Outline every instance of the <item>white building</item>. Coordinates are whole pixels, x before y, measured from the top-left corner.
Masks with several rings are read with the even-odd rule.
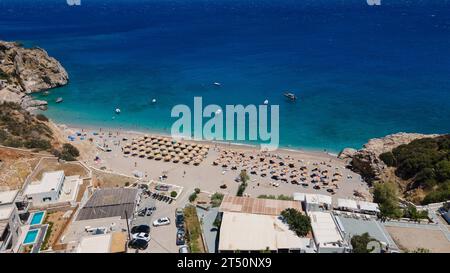
[[[54,172],[45,172],[42,177],[40,181],[33,182],[28,185],[25,190],[23,194],[27,200],[33,203],[33,206],[37,206],[44,205],[48,203],[66,202],[75,203],[79,188],[79,187],[83,182],[79,175],[74,176],[70,176],[66,177],[64,174],[64,171],[56,171]]]
[[[54,172],[48,172],[44,173],[41,180],[30,184],[27,186],[23,194],[28,200],[33,202],[33,204],[38,204],[48,202],[53,202],[58,200],[60,195],[64,180],[65,176],[64,175],[64,171],[56,171]]]
[[[12,250],[16,244],[21,232],[20,227],[21,222],[17,210],[17,208],[14,203],[16,197],[19,191],[8,191],[0,192],[0,252],[7,252]]]
[[[351,199],[343,199],[339,198],[337,201],[337,203],[338,209],[348,211],[354,212],[359,211],[358,205],[356,201]]]
[[[312,212],[307,212],[311,219],[311,223],[314,239],[318,253],[343,253],[351,251],[351,246],[345,240],[338,223],[332,214],[328,212],[323,212],[316,211]]]
[[[220,237],[218,251],[222,253],[227,252],[259,252],[263,251],[278,252],[289,252],[293,253],[306,252],[314,252],[314,245],[311,239],[298,237],[294,232],[289,229],[288,225],[279,220],[278,216],[235,212],[223,212],[223,215],[220,230]]]
[[[332,197],[327,195],[319,194],[317,194],[299,193],[298,192],[293,194],[293,197],[295,201],[299,201],[304,203],[305,209],[305,211],[311,211],[328,210],[332,208]]]

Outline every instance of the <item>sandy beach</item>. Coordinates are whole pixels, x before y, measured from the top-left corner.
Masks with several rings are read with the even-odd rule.
[[[106,128],[79,128],[57,125],[63,137],[67,139],[71,136],[71,143],[78,147],[81,153],[81,160],[90,166],[100,169],[132,176],[137,173],[143,174],[141,179],[145,181],[156,180],[164,174],[168,176],[164,182],[184,187],[183,192],[176,202],[184,203],[195,188],[199,188],[203,191],[212,193],[219,192],[235,195],[240,184],[234,180],[244,167],[240,166],[233,169],[229,166],[224,167],[220,164],[215,166],[213,163],[228,153],[230,159],[233,154],[241,154],[255,159],[261,152],[258,147],[254,146],[212,142],[208,141],[182,141],[186,143],[199,143],[209,146],[209,152],[199,166],[188,164],[160,161],[123,154],[123,147],[134,139],[142,137],[147,133]],[[314,169],[326,173],[339,173],[340,177],[336,183],[333,195],[339,198],[349,198],[371,200],[371,196],[367,185],[360,176],[345,167],[345,162],[332,155],[322,152],[317,152],[280,149],[265,156],[282,160],[287,158],[298,166],[302,165],[307,179],[301,184],[293,184],[287,181],[274,181],[270,175],[263,177],[251,174],[250,170],[255,164],[252,160],[246,168],[250,178],[245,194],[254,197],[261,195],[291,195],[295,192],[317,193],[331,195],[326,186],[316,190],[313,184],[309,181]],[[359,192],[356,197],[354,191]]]

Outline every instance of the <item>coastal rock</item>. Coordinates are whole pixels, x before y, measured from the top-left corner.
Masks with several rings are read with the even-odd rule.
[[[0,41],[0,102],[6,101],[18,103],[26,109],[42,109],[46,108],[47,102],[32,100],[27,94],[33,93],[65,85],[69,80],[67,72],[57,60],[49,56],[46,51],[40,48],[23,48],[20,44],[13,42],[8,42]]]
[[[380,179],[380,176],[387,167],[382,160],[379,159],[380,154],[390,151],[399,146],[404,144],[408,144],[416,139],[437,137],[437,134],[429,134],[403,133],[397,133],[381,138],[370,139],[368,143],[364,145],[362,149],[355,152],[350,149],[344,149],[339,156],[344,159],[351,159],[350,163],[353,169],[360,174],[369,182]]]
[[[339,153],[338,158],[345,160],[347,160],[352,159],[355,154],[356,152],[357,154],[357,150],[352,148],[345,148],[344,150]]]

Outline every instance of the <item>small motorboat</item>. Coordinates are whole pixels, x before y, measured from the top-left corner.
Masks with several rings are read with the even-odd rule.
[[[221,83],[217,82],[212,83],[216,86],[221,86]]]
[[[266,105],[270,102],[267,100],[268,99],[264,100],[264,104]]]
[[[55,101],[56,103],[60,103],[63,102],[63,98],[62,97],[58,97]]]
[[[120,108],[116,108],[115,111],[116,114],[120,114],[121,112]]]
[[[44,97],[45,96],[47,96],[51,93],[48,91],[47,91],[43,92]]]
[[[154,97],[152,100],[152,103],[156,103],[156,99]]]
[[[297,98],[295,94],[289,92],[285,92],[287,93],[284,93],[284,96],[290,100],[293,101],[295,101]]]

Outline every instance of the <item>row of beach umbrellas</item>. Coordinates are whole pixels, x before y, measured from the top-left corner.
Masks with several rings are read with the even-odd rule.
[[[186,143],[177,141],[166,137],[145,135],[134,139],[129,143],[125,144],[123,147],[123,153],[127,155],[136,156],[143,158],[158,160],[162,160],[168,162],[170,161],[176,163],[181,162],[187,164],[192,163],[195,165],[199,165],[209,152],[209,145],[205,145],[196,143]]]

